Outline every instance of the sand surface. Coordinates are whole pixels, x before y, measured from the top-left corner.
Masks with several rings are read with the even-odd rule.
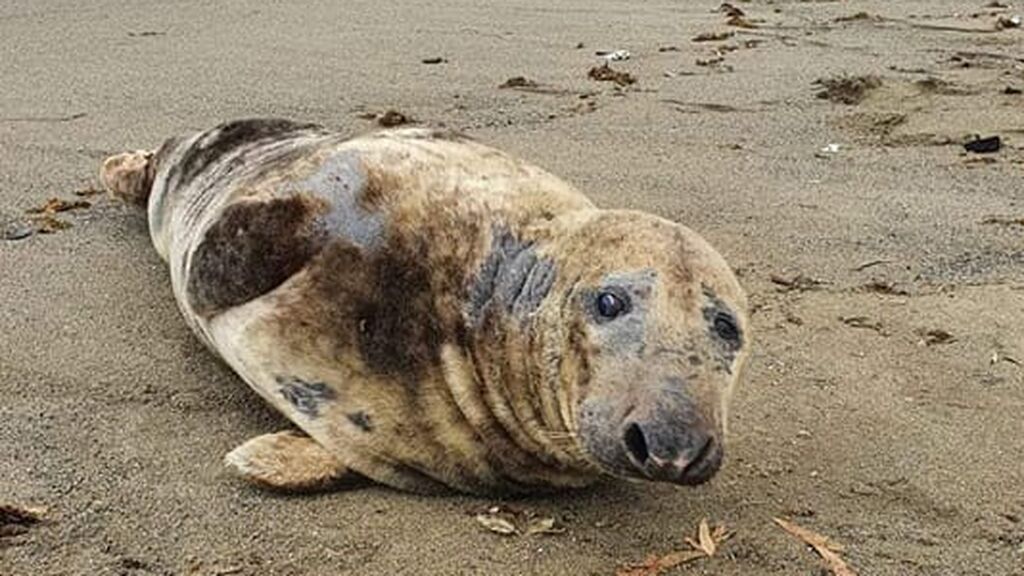
[[[222,455],[247,438],[287,426],[189,334],[174,305],[165,268],[151,248],[142,214],[98,196],[91,207],[58,215],[71,228],[0,243],[0,503],[47,507],[45,522],[0,538],[0,575],[55,574],[608,574],[651,555],[680,550],[703,516],[736,532],[714,557],[675,568],[670,574],[767,575],[820,574],[819,558],[770,521],[781,515],[844,544],[842,555],[860,575],[1024,575],[1024,223],[1024,149],[1024,96],[1003,92],[1024,87],[1024,30],[993,30],[999,14],[1020,14],[1024,7],[986,8],[983,1],[740,2],[756,29],[727,26],[716,2],[577,0],[502,2],[208,2],[7,0],[0,5],[0,221],[9,234],[33,207],[93,185],[98,164],[106,154],[158,145],[164,137],[242,116],[277,115],[315,121],[360,134],[375,127],[360,115],[394,108],[427,125],[452,127],[529,159],[577,184],[603,206],[640,208],[683,222],[705,235],[740,273],[755,309],[756,350],[735,402],[726,468],[712,483],[695,489],[609,482],[587,492],[509,502],[465,497],[422,498],[379,488],[304,497],[274,496],[239,484],[221,466]],[[564,534],[504,538],[481,529],[472,514],[499,503],[557,518]],[[597,50],[622,48],[633,56],[612,66],[637,78],[628,88],[587,78]],[[876,75],[852,105],[816,97],[816,79]],[[965,154],[961,143],[974,134],[1002,136],[1004,149],[993,155]],[[538,82],[539,91],[497,88],[514,75]],[[704,32],[732,32],[724,41],[692,42]]]

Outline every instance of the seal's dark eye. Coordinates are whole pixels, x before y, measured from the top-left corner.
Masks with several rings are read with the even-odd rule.
[[[612,319],[617,317],[626,312],[628,308],[628,304],[624,298],[610,292],[601,292],[597,297],[596,304],[597,310],[600,316],[606,319]]]
[[[740,334],[734,318],[725,312],[720,312],[714,316],[714,330],[719,337],[728,342],[734,343],[738,343],[740,339]]]

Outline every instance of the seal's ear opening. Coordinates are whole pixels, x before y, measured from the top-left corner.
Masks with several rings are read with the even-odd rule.
[[[145,207],[150,193],[155,172],[153,159],[155,154],[150,151],[137,151],[124,153],[109,157],[105,160],[100,171],[100,179],[110,195],[128,203],[141,207]]]

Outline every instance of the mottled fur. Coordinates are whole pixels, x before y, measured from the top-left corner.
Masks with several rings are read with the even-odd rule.
[[[349,139],[314,126],[252,119],[170,142],[142,165],[146,178],[114,171],[126,162],[110,161],[102,179],[119,197],[148,199],[150,229],[157,251],[169,262],[174,292],[189,326],[255,390],[309,435],[277,437],[239,447],[227,460],[243,475],[259,483],[275,485],[274,454],[294,443],[309,457],[309,482],[302,482],[302,457],[291,458],[281,487],[309,487],[357,474],[401,489],[521,492],[587,484],[604,472],[631,476],[621,434],[631,410],[673,421],[648,433],[652,444],[676,442],[673,425],[686,422],[720,438],[724,433],[726,404],[748,346],[724,347],[709,336],[708,310],[728,309],[746,333],[745,297],[722,258],[685,227],[641,212],[599,210],[571,186],[537,168],[454,133],[415,129],[396,130]],[[593,298],[604,289],[637,298],[630,318],[597,322]],[[680,388],[654,398],[651,389]]]

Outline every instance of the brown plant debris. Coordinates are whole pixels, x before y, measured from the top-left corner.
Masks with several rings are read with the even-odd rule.
[[[869,268],[880,265],[892,263],[892,260],[882,259],[875,259],[863,263],[853,268],[853,271],[862,271]]]
[[[619,86],[626,86],[636,83],[636,78],[628,73],[623,71],[613,70],[607,63],[600,66],[596,66],[590,69],[588,73],[588,77],[596,81],[610,81]]]
[[[616,576],[658,576],[675,567],[704,558],[715,556],[722,544],[733,535],[722,525],[711,528],[706,517],[699,522],[696,539],[690,536],[684,537],[684,541],[690,548],[689,550],[675,551],[662,555],[653,554],[649,555],[640,563],[625,566],[616,572]]]
[[[858,576],[837,553],[842,551],[842,547],[835,542],[824,536],[780,518],[773,518],[774,522],[789,534],[797,538],[813,548],[824,561],[828,569],[836,576]]]
[[[509,520],[498,515],[494,514],[477,514],[475,517],[476,521],[489,531],[505,536],[510,536],[516,534],[518,530],[514,524]]]
[[[755,29],[760,27],[751,21],[742,16],[733,16],[727,19],[726,24],[732,26],[747,29]]]
[[[721,4],[717,11],[725,13],[729,17],[738,17],[745,16],[745,12],[738,7],[730,3],[726,2]]]
[[[539,86],[538,83],[523,76],[516,76],[508,79],[499,86],[500,89],[519,88],[535,88]]]
[[[99,195],[104,193],[104,191],[100,189],[93,187],[89,187],[83,189],[77,190],[72,193],[76,196],[83,197],[89,197]]]
[[[909,292],[896,286],[895,282],[888,282],[880,280],[874,280],[862,286],[863,291],[879,294],[897,296],[908,296]]]
[[[67,201],[57,198],[50,198],[41,206],[28,209],[25,213],[32,214],[53,214],[78,209],[86,209],[91,207],[91,203],[83,200]]]
[[[702,42],[721,41],[726,40],[734,36],[734,32],[704,32],[692,38],[692,42]]]
[[[489,531],[503,536],[526,535],[526,536],[562,534],[567,530],[558,524],[557,520],[553,517],[541,516],[529,510],[500,505],[490,507],[485,511],[475,514],[474,518],[480,525]]]
[[[917,332],[919,336],[921,336],[923,344],[927,346],[931,346],[952,343],[957,341],[954,335],[947,331],[942,329],[922,329]]]
[[[376,120],[377,124],[383,127],[393,127],[403,125],[411,122],[410,118],[401,112],[394,110],[388,110],[377,117]]]
[[[68,201],[57,198],[50,198],[41,206],[28,209],[26,213],[30,215],[31,227],[35,233],[49,234],[70,228],[72,224],[55,216],[59,213],[80,209],[86,209],[92,206],[90,202],[83,200]],[[8,240],[24,238],[32,234],[26,234],[26,227],[20,227],[11,234],[9,230],[4,236]]]
[[[725,59],[726,58],[719,56],[706,59],[697,59],[695,63],[698,66],[707,67],[711,67],[719,65],[724,63]]]
[[[815,84],[822,86],[822,90],[816,93],[817,98],[848,105],[856,105],[864,100],[869,92],[880,87],[882,83],[881,79],[874,75],[852,76],[842,76],[816,80]]]
[[[72,227],[72,223],[62,220],[51,214],[46,214],[33,218],[33,223],[37,233],[44,234],[52,234]]]
[[[703,551],[697,550],[691,550],[680,552],[673,552],[662,556],[654,555],[649,555],[641,564],[633,564],[622,568],[616,572],[616,576],[657,576],[677,566],[697,560],[706,557]]]
[[[551,534],[560,534],[565,532],[565,528],[557,526],[555,518],[549,517],[535,517],[528,520],[525,532],[526,535]]]
[[[770,276],[770,281],[777,286],[779,291],[783,292],[796,291],[807,291],[819,289],[822,286],[828,284],[828,282],[799,274],[789,277],[774,274]]]
[[[380,126],[385,127],[393,127],[415,122],[412,118],[401,112],[391,109],[381,113],[371,112],[360,113],[357,118],[374,121]]]
[[[833,20],[833,22],[840,23],[858,21],[881,21],[884,19],[879,16],[871,14],[865,11],[861,11],[851,15],[838,17]]]
[[[1024,226],[1024,217],[1012,217],[992,216],[984,219],[981,223],[985,225],[1017,226]]]
[[[873,321],[865,316],[840,316],[838,319],[843,323],[853,328],[873,330],[884,336],[888,334],[887,333],[882,323],[878,321]]]
[[[46,513],[46,509],[42,508],[34,508],[20,507],[9,504],[0,503],[0,537],[13,536],[23,533],[31,526],[40,523],[43,517]]]

